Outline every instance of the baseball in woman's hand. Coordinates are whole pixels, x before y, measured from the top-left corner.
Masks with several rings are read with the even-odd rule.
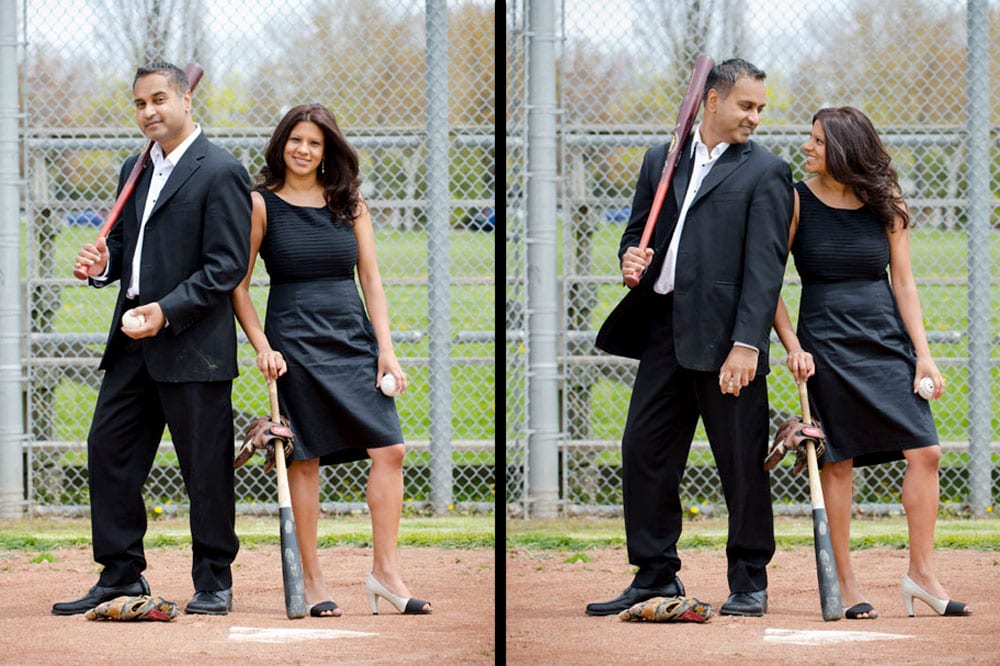
[[[380,388],[384,395],[391,397],[396,396],[397,386],[395,378],[391,373],[386,373],[382,378],[380,384]]]
[[[934,383],[931,377],[925,376],[920,381],[918,385],[918,394],[926,400],[930,400],[935,390]]]

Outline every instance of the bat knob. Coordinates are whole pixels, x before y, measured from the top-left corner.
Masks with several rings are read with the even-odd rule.
[[[87,270],[81,266],[75,266],[73,272],[74,277],[80,280],[87,280],[89,276]]]

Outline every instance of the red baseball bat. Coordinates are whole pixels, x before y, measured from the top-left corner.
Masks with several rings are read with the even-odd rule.
[[[665,162],[641,239],[639,245],[640,251],[645,251],[652,235],[660,210],[680,157],[680,151],[692,127],[701,103],[708,75],[715,63],[709,56],[703,55],[696,59],[690,83],[681,103]],[[639,275],[635,274],[625,278],[625,282],[630,286],[638,285]]]
[[[151,150],[154,144],[153,140],[148,140],[143,151],[133,167],[114,203],[112,208],[98,232],[97,239],[106,238],[112,227],[117,220],[126,202],[131,196],[134,191],[138,180],[149,160]],[[189,82],[189,90],[194,91],[204,72],[198,63],[190,63],[183,68]],[[74,269],[74,276],[85,281],[88,277],[87,270],[78,264]]]

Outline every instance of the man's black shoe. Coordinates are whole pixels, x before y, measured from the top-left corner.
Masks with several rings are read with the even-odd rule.
[[[129,596],[150,595],[150,589],[144,577],[140,576],[137,581],[127,585],[119,586],[101,586],[100,584],[93,586],[85,596],[77,600],[66,602],[58,602],[53,605],[51,612],[56,615],[70,615],[83,614],[104,602],[122,596]]]
[[[724,604],[720,607],[720,615],[744,616],[761,617],[767,612],[767,590],[759,590],[751,592],[740,592],[732,593]]]
[[[232,593],[231,588],[214,591],[197,591],[185,608],[185,613],[191,614],[226,615],[232,610]]]
[[[627,609],[636,604],[655,597],[668,597],[685,595],[684,587],[679,578],[675,578],[673,582],[668,585],[656,588],[636,588],[631,586],[625,589],[620,596],[609,601],[588,604],[586,608],[586,614],[593,616],[603,616],[615,614]]]

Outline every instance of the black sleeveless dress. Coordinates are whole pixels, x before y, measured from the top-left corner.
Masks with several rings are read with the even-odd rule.
[[[319,458],[322,465],[367,459],[367,450],[404,442],[394,400],[376,388],[377,342],[354,278],[359,251],[352,226],[333,218],[328,209],[291,205],[272,192],[263,191],[267,215],[267,230],[259,251],[271,280],[264,329],[272,348],[284,354],[289,370],[277,383],[281,411],[288,417],[296,437],[292,460]]]
[[[799,226],[791,250],[803,285],[797,330],[803,349],[813,354],[817,372],[808,382],[811,412],[820,419],[828,439],[823,461],[834,462],[853,458],[855,467],[903,459],[902,450],[938,444],[938,437],[928,402],[912,391],[916,363],[915,351],[902,320],[886,273],[890,254],[888,238],[880,221],[869,207],[848,210],[829,207],[820,201],[802,181],[795,186],[800,198]]]

